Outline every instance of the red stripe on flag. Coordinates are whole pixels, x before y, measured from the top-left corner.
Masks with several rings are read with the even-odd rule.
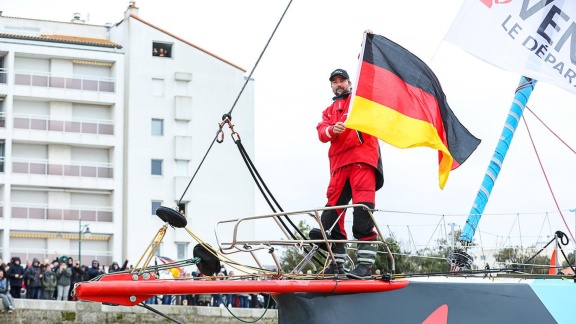
[[[383,68],[363,61],[361,68],[361,77],[356,91],[356,95],[380,104],[395,110],[403,115],[432,124],[437,131],[439,137],[444,144],[448,147],[444,126],[440,112],[438,103],[435,97],[419,88],[406,83],[394,73]]]

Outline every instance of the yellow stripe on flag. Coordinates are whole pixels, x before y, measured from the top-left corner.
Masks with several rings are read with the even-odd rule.
[[[390,144],[399,148],[409,148],[423,146],[429,147],[441,151],[443,155],[439,165],[439,176],[440,188],[443,189],[447,181],[453,163],[453,159],[450,153],[438,135],[436,128],[431,124],[427,122],[406,116],[395,110],[359,96],[356,96],[345,123],[346,127],[360,131],[374,136]]]

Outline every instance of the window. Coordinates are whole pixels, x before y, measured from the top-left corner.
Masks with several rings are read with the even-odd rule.
[[[177,251],[177,258],[178,260],[182,260],[187,259],[187,251],[188,243],[176,243]]]
[[[151,134],[154,135],[160,136],[164,135],[163,132],[163,119],[152,119],[151,130]]]
[[[151,174],[153,175],[157,175],[161,176],[162,174],[162,164],[163,160],[159,160],[153,159],[151,161]]]
[[[163,201],[154,201],[154,199],[151,203],[151,215],[156,215],[156,210],[161,206],[162,202]]]
[[[160,242],[158,247],[154,254],[155,256],[159,257],[163,254],[161,252],[162,250],[163,242]]]
[[[0,97],[0,127],[5,127],[5,123],[4,108],[4,98]],[[2,77],[1,70],[0,72],[0,78]]]
[[[4,140],[0,140],[0,173],[3,173],[4,171],[5,150],[5,144]]]
[[[5,56],[1,56],[3,57],[0,57],[0,83],[7,83],[7,72],[4,68],[4,62]]]
[[[186,216],[186,204],[184,203],[179,203],[178,205],[180,214],[183,214],[181,215]]]
[[[152,55],[155,56],[161,57],[165,57],[169,58],[172,57],[172,44],[167,43],[153,42],[152,51]]]

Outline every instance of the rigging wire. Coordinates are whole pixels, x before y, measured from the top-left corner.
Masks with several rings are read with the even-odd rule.
[[[558,211],[560,212],[560,215],[573,242],[576,242],[573,234],[562,212],[561,212],[559,204],[555,194],[552,188],[547,174],[544,168],[539,154],[537,149],[529,127],[527,122],[525,118],[522,118],[523,121],[528,133],[528,135],[532,145],[539,164],[547,184],[549,190],[551,194]]]
[[[527,105],[526,108],[526,109],[545,127],[549,130],[552,135],[553,135],[561,142],[571,151],[575,154],[576,154],[576,151],[572,148],[549,127],[548,126],[547,124],[543,122],[541,118],[536,115]]]
[[[269,45],[277,30],[292,2],[292,0],[290,0],[281,17],[274,29],[266,44],[264,48],[261,52],[257,60],[245,81],[229,112],[225,116],[229,116],[231,119],[231,114],[235,107],[238,101],[245,89],[260,61]],[[206,152],[189,182],[187,186],[183,192],[178,202],[178,206],[180,204],[192,183],[210,151],[214,144],[217,140],[219,135],[222,131],[222,128],[224,124],[224,119],[220,124],[217,132]]]

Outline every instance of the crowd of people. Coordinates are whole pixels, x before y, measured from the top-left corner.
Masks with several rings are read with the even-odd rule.
[[[5,307],[9,313],[14,311],[13,299],[16,298],[57,300],[62,301],[71,301],[75,300],[71,294],[71,288],[78,282],[90,280],[102,274],[106,273],[104,267],[99,264],[98,260],[93,260],[91,268],[81,264],[70,257],[63,256],[59,257],[57,256],[51,261],[47,258],[40,261],[37,257],[23,265],[20,257],[16,256],[11,258],[10,263],[5,263],[0,258],[0,297]],[[109,267],[108,272],[122,271],[126,269],[128,263],[127,259],[121,267],[115,262]]]
[[[199,294],[177,295],[164,295],[154,296],[145,301],[146,304],[159,304],[172,305],[195,306],[222,307],[251,308],[262,308],[277,309],[277,304],[269,294],[247,294]],[[180,279],[186,279],[203,280],[204,277],[207,280],[212,280],[212,278],[208,279],[204,274],[195,271],[189,272],[162,270],[157,276],[161,279],[174,279],[178,277]],[[236,278],[233,271],[227,271],[223,265],[220,271],[215,277],[214,280],[221,280],[225,278],[228,280],[241,280]],[[242,280],[258,280],[257,277],[243,277]]]
[[[82,265],[71,257],[55,257],[53,261],[45,258],[41,261],[36,258],[22,266],[20,257],[14,256],[7,265],[0,258],[0,298],[5,307],[0,306],[0,311],[6,309],[9,314],[15,310],[13,298],[58,300],[63,301],[72,301],[76,300],[71,294],[72,289],[76,283],[91,280],[101,275],[132,269],[132,265],[128,266],[128,259],[120,266],[117,262],[113,262],[107,269],[96,260],[92,261],[91,266]],[[191,294],[178,296],[164,295],[154,296],[144,302],[148,304],[161,304],[193,306],[235,307],[240,308],[276,308],[276,304],[269,294]],[[203,274],[195,271],[187,272],[173,268],[158,272],[158,279],[191,279],[202,280]],[[222,267],[220,273],[216,276],[217,280],[227,276],[233,279],[234,273]]]

